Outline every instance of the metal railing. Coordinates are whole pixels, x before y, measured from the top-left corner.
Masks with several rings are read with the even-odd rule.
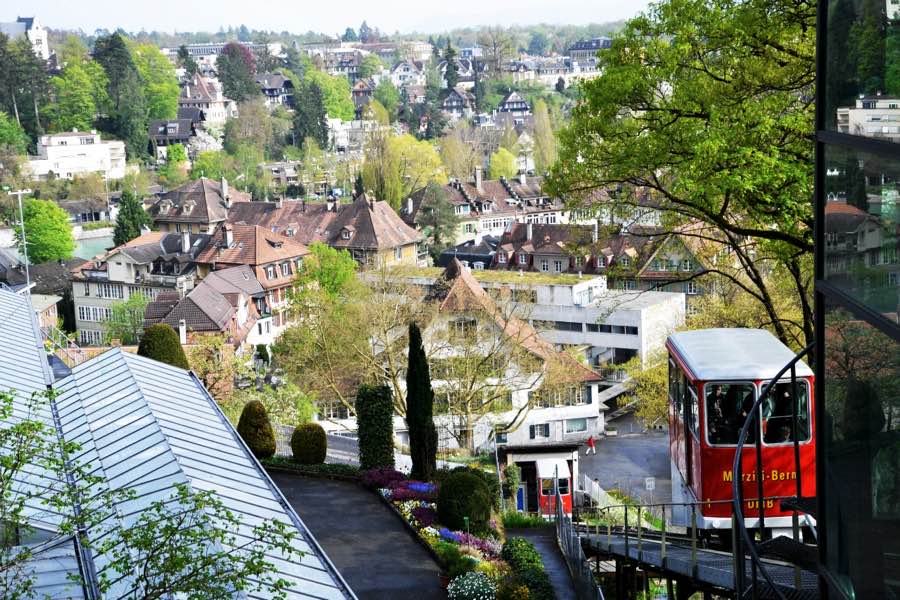
[[[42,337],[48,351],[56,356],[65,363],[67,367],[72,368],[82,363],[87,359],[87,355],[81,347],[73,341],[62,331],[53,325],[41,328]]]
[[[735,586],[736,598],[743,598],[749,590],[754,598],[759,596],[759,580],[757,574],[761,575],[771,592],[780,600],[786,600],[785,596],[775,583],[759,555],[757,544],[748,530],[742,508],[745,503],[743,485],[743,452],[752,427],[755,433],[755,479],[757,486],[757,497],[763,497],[763,459],[762,452],[763,430],[761,420],[761,405],[788,371],[789,372],[792,392],[791,410],[793,447],[793,455],[795,466],[796,495],[792,519],[793,541],[800,543],[799,512],[796,505],[802,497],[802,469],[799,446],[800,442],[798,413],[799,398],[796,368],[801,359],[812,351],[814,344],[810,344],[799,353],[776,374],[765,386],[752,406],[740,431],[733,461],[733,500],[734,526]],[[758,529],[760,541],[765,541],[765,502],[758,502]],[[751,561],[751,580],[749,589],[746,581],[745,550]],[[800,568],[795,565],[795,586],[799,589],[801,579]],[[807,411],[811,409],[810,399],[807,395]],[[814,434],[810,426],[810,436]],[[813,423],[809,417],[806,422]]]
[[[565,514],[563,501],[559,492],[558,479],[554,480],[554,496],[557,537],[561,551],[569,569],[577,595],[579,600],[605,600],[602,589],[597,583],[591,571],[590,564],[583,550],[580,537],[569,516]]]

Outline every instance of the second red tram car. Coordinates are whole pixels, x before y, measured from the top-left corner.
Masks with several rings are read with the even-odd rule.
[[[667,339],[669,379],[669,424],[673,504],[697,504],[694,509],[698,530],[724,530],[731,528],[732,504],[733,494],[733,464],[739,433],[754,402],[763,389],[794,356],[792,351],[767,331],[752,329],[710,329],[675,333]],[[816,492],[815,467],[814,376],[807,364],[798,361],[796,368],[796,389],[792,384],[789,370],[779,381],[760,407],[763,497],[795,497],[799,476],[803,497],[814,497]],[[758,528],[759,515],[756,455],[756,427],[752,427],[742,453],[744,515],[748,528]],[[782,510],[780,500],[769,499],[765,501],[765,528],[775,534],[790,532],[792,513]],[[691,526],[691,507],[673,507],[672,519],[676,524]],[[795,438],[799,443],[800,465],[796,465],[794,447]]]

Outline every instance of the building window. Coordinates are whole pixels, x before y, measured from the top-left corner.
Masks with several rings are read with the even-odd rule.
[[[79,330],[79,344],[86,346],[94,346],[101,345],[103,340],[103,332],[95,330],[83,330]]]
[[[83,285],[83,295],[86,296],[90,296],[90,284],[86,282]]]
[[[465,233],[474,233],[475,231],[474,224],[470,223],[465,223],[464,228]]]
[[[475,261],[473,264],[473,269],[476,270],[484,270],[484,262],[480,261]]]
[[[599,332],[599,324],[595,323],[586,323],[587,331],[591,332],[595,333]]]
[[[466,340],[475,338],[477,325],[475,318],[461,318],[451,321],[451,334],[454,339]]]
[[[574,259],[574,263],[576,268],[582,268],[584,264],[584,257],[580,256],[576,256]]]
[[[550,427],[549,423],[544,423],[542,424],[535,424],[529,426],[529,439],[546,438],[550,438]]]
[[[266,267],[266,274],[268,279],[274,279],[276,276],[275,271],[275,267],[271,265],[270,265]]]
[[[549,272],[549,261],[546,259],[541,259],[540,264],[540,270],[543,272]]]
[[[281,264],[281,272],[282,276],[286,277],[291,275],[292,274],[290,262],[286,262]]]
[[[587,418],[579,418],[577,419],[567,419],[565,422],[565,433],[579,433],[587,431]]]
[[[402,260],[402,246],[399,246],[394,249],[394,257],[396,261]]]
[[[506,264],[507,260],[506,254],[502,252],[498,253],[498,263],[501,264]]]
[[[690,295],[694,295],[699,294],[699,284],[695,281],[691,280],[684,283],[684,293]]]
[[[563,261],[561,260],[554,260],[554,272],[557,273],[561,273],[563,269]]]
[[[123,299],[123,286],[119,284],[99,283],[98,296],[107,299]]]
[[[620,266],[625,267],[630,267],[631,263],[631,261],[630,257],[626,256],[621,256],[619,260],[619,262]]]
[[[351,237],[351,233],[348,229],[343,229],[341,232],[341,238],[345,240],[349,240]]]
[[[636,281],[632,279],[627,279],[622,281],[622,289],[627,290],[636,290],[637,288]]]
[[[518,264],[521,265],[527,265],[528,259],[527,253],[521,252],[518,255]]]
[[[499,445],[504,445],[508,443],[508,433],[504,432],[497,432],[496,435],[496,443]]]
[[[182,226],[180,223],[176,223],[175,226],[175,230],[178,234],[179,233],[182,231]]]

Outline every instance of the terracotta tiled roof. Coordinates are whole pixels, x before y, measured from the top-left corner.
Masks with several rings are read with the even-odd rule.
[[[378,201],[366,194],[361,194],[351,205],[344,207],[337,215],[331,227],[331,238],[328,243],[337,248],[353,248],[375,250],[394,248],[423,241],[423,235],[406,224],[390,206],[387,202]],[[345,239],[344,230],[350,233],[349,239]]]
[[[198,258],[197,262],[210,265],[213,269],[241,265],[246,265],[252,267],[257,278],[263,287],[267,289],[285,286],[293,281],[296,275],[296,260],[309,253],[308,248],[295,240],[255,225],[225,224],[218,228],[205,252]],[[280,271],[282,262],[291,262],[289,274],[285,275]],[[226,246],[226,228],[230,228],[233,234],[232,243]],[[268,277],[265,268],[270,265],[275,265],[274,277]]]
[[[331,234],[330,226],[342,206],[335,203],[331,205],[321,202],[308,203],[303,201],[284,200],[280,206],[274,202],[254,202],[235,204],[229,209],[228,222],[235,224],[257,225],[272,231],[284,234],[301,243],[307,245],[317,242],[327,243]]]
[[[201,176],[198,180],[191,181],[164,194],[147,209],[153,221],[164,222],[209,223],[218,223],[226,220],[228,213],[226,200],[222,196],[222,183]],[[232,202],[250,202],[250,195],[228,186],[228,199]]]

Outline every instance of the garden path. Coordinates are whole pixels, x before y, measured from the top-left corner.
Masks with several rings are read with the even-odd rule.
[[[440,587],[439,578],[440,568],[430,555],[413,537],[398,517],[373,494],[352,482],[305,477],[272,471],[272,478],[360,600],[392,600],[408,598],[418,600],[446,600],[446,592]]]
[[[537,527],[539,528],[511,529],[506,532],[508,538],[520,537],[531,541],[541,555],[545,568],[555,592],[557,600],[577,600],[575,588],[567,565],[558,545],[555,527]]]

